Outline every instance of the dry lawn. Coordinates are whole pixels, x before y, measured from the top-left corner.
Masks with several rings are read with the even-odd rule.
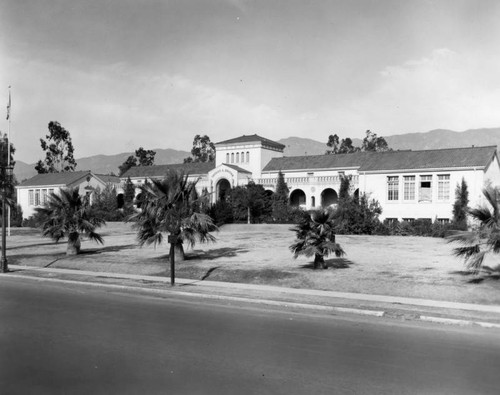
[[[345,258],[328,259],[329,270],[312,270],[311,258],[300,257],[295,260],[288,248],[295,238],[288,225],[225,225],[216,236],[217,244],[197,245],[186,253],[188,258],[185,262],[177,264],[176,277],[263,284],[269,284],[292,287],[412,297],[472,303],[500,304],[500,285],[499,276],[473,275],[465,271],[462,261],[452,256],[451,251],[453,246],[438,238],[384,236],[338,236],[337,240],[347,252]],[[168,244],[138,248],[133,229],[129,224],[111,223],[101,229],[105,242],[102,246],[86,240],[82,245],[83,254],[73,257],[65,257],[66,243],[54,244],[51,240],[42,238],[36,229],[14,229],[7,241],[9,263],[29,266],[67,268],[96,271],[168,276]],[[498,257],[491,257],[487,264],[492,266],[498,265]]]

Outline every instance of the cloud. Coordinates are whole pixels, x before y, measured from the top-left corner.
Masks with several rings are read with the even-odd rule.
[[[434,50],[429,56],[418,59],[411,59],[399,65],[388,66],[381,70],[379,80],[372,91],[362,96],[338,104],[333,108],[323,108],[319,117],[323,123],[329,123],[344,136],[360,137],[365,130],[370,129],[382,135],[401,134],[411,132],[423,132],[437,128],[444,128],[456,130],[485,127],[495,127],[500,125],[500,113],[497,106],[500,101],[500,77],[497,72],[500,63],[499,59],[489,57],[489,63],[478,56],[460,54],[445,48]]]

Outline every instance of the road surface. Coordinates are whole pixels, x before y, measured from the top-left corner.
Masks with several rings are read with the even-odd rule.
[[[150,296],[88,286],[63,285],[1,276],[0,281],[0,393],[5,394],[392,394],[499,394],[498,370],[500,363],[500,335],[498,331],[479,328],[463,328],[377,318],[359,318],[355,316],[337,316],[237,305],[191,298]]]

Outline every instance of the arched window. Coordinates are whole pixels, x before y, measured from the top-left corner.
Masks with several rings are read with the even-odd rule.
[[[245,159],[244,152],[241,152],[241,163],[245,162]]]
[[[246,155],[246,161],[248,164],[249,160],[249,153],[247,150]]]
[[[234,163],[234,153],[231,153],[231,163]]]
[[[239,163],[239,152],[237,152],[236,155],[236,163]]]
[[[230,154],[228,152],[226,155],[226,163],[229,163],[230,158]]]

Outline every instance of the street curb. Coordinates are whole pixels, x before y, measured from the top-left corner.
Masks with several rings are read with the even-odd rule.
[[[35,281],[60,283],[67,284],[83,284],[101,288],[106,288],[141,291],[156,294],[171,294],[204,299],[232,301],[283,307],[329,312],[335,312],[377,317],[381,318],[383,317],[390,318],[391,316],[388,311],[361,309],[332,306],[318,305],[263,299],[258,299],[221,295],[216,295],[191,292],[179,291],[171,289],[156,289],[113,284],[107,284],[96,282],[91,282],[29,276],[9,273],[4,277],[25,279],[28,278]],[[447,318],[423,315],[411,317],[411,320],[447,325],[462,326],[477,326],[488,329],[500,329],[500,324],[488,322]],[[0,273],[0,279],[3,277]]]

